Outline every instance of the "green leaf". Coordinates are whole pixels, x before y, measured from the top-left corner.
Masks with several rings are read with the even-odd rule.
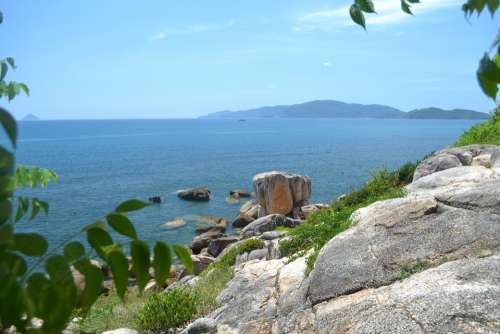
[[[6,62],[10,65],[12,69],[16,69],[16,67],[14,59],[11,57],[7,57],[6,60]]]
[[[170,248],[165,242],[157,241],[154,248],[154,255],[153,264],[155,275],[155,281],[159,287],[163,286],[163,285],[170,274],[170,269],[172,261],[171,252]]]
[[[109,253],[107,258],[107,262],[110,266],[113,276],[113,278],[118,296],[124,301],[124,296],[127,290],[128,282],[128,262],[124,254],[120,251],[115,250]]]
[[[27,85],[23,83],[18,83],[18,85],[21,91],[22,91],[28,96],[30,95],[30,91]]]
[[[185,247],[178,245],[173,245],[174,252],[185,267],[188,272],[191,273],[193,268],[193,265],[191,257],[188,251]]]
[[[107,259],[106,253],[103,248],[112,245],[113,243],[112,239],[108,233],[103,229],[96,227],[92,227],[86,231],[87,233],[87,238],[88,242],[92,248],[96,251],[99,256],[105,260]]]
[[[6,222],[10,219],[12,211],[12,204],[10,200],[11,199],[2,199],[4,200],[0,200],[0,225]]]
[[[406,0],[401,0],[401,7],[402,11],[408,14],[413,15],[413,13],[411,11],[410,6],[407,2]]]
[[[420,3],[420,1],[418,0],[407,0],[408,2],[413,4],[418,3]]]
[[[498,85],[500,82],[500,69],[495,62],[490,59],[486,52],[481,60],[479,68],[477,72],[477,78],[479,82],[480,86],[485,94],[494,100],[495,100],[498,92]]]
[[[26,197],[18,197],[18,208],[16,214],[15,220],[16,222],[20,220],[25,214],[28,211],[29,207],[29,199]]]
[[[85,255],[85,248],[80,242],[74,241],[65,245],[64,250],[64,256],[67,260],[67,261],[71,262],[75,261],[79,259]]]
[[[51,285],[54,292],[52,303],[56,305],[50,314],[46,314],[43,318],[43,325],[42,329],[46,332],[50,333],[61,332],[66,327],[67,323],[71,318],[72,313],[77,303],[77,290],[75,285],[73,276],[68,263],[64,257],[60,255],[53,255],[47,259],[45,267],[46,271],[49,275]]]
[[[3,12],[0,11],[0,24],[3,23],[3,19],[4,17],[3,16]]]
[[[26,289],[31,302],[34,308],[34,317],[42,317],[44,311],[46,312],[52,310],[50,305],[54,302],[51,300],[49,290],[51,286],[50,282],[44,274],[39,272],[36,272],[29,277],[27,281],[27,285]]]
[[[19,255],[15,253],[5,251],[0,253],[0,264],[3,264],[4,268],[8,268],[10,274],[16,276],[20,276],[24,275],[27,270],[27,266],[24,258]]]
[[[16,147],[17,137],[17,125],[15,120],[9,112],[4,109],[0,107],[0,121],[6,133],[10,140],[13,147]]]
[[[104,277],[101,269],[91,264],[90,260],[85,260],[75,264],[75,268],[85,277],[85,286],[84,290],[80,293],[79,299],[78,306],[86,311],[91,307],[98,298],[101,293],[102,289],[102,284]]]
[[[97,221],[91,224],[89,224],[83,227],[82,230],[83,231],[85,232],[93,228],[97,228],[105,230],[106,229],[106,225],[102,221],[98,220]]]
[[[8,67],[7,63],[2,61],[0,65],[0,81],[4,79],[8,71]]]
[[[115,210],[117,212],[122,213],[134,211],[143,209],[144,208],[149,205],[149,204],[137,199],[132,199],[121,203]]]
[[[360,9],[360,8],[357,4],[353,4],[352,6],[351,4],[350,10],[349,12],[352,20],[357,24],[361,26],[366,30],[365,19],[363,14]]]
[[[48,244],[44,237],[38,234],[34,233],[15,233],[14,235],[15,247],[14,245],[15,250],[19,251],[28,256],[38,257],[44,255],[48,248]]]
[[[131,252],[133,268],[137,281],[138,286],[141,293],[148,282],[150,278],[149,272],[150,262],[150,253],[149,248],[145,242],[138,240],[133,240],[131,243]]]
[[[370,13],[375,13],[375,11],[374,4],[372,0],[355,0],[356,3],[363,12]]]
[[[32,210],[30,218],[30,220],[33,220],[38,214],[40,210],[41,206],[39,204],[38,200],[36,198],[32,198],[31,204]]]
[[[108,215],[107,215],[106,219],[109,225],[116,231],[121,234],[129,237],[133,239],[137,239],[137,234],[133,224],[130,221],[127,217],[121,214],[117,214],[113,213]]]
[[[14,240],[13,227],[11,224],[6,224],[2,226],[0,226],[0,251],[4,249],[13,247],[15,244]]]

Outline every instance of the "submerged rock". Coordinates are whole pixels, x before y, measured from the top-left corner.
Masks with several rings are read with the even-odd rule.
[[[181,218],[177,218],[162,225],[162,227],[166,228],[170,228],[171,229],[180,227],[185,225],[186,223],[186,221],[185,220]]]
[[[210,199],[211,193],[209,189],[205,187],[201,187],[199,188],[193,188],[185,189],[177,191],[177,196],[182,199],[186,200],[197,201],[209,201]]]

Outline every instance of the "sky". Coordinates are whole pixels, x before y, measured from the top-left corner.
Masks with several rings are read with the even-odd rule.
[[[367,17],[367,32],[351,23],[348,12],[349,1],[273,0],[212,0],[208,1],[126,0],[0,0],[0,8],[4,14],[4,23],[0,25],[1,57],[13,56],[19,68],[7,79],[26,82],[32,91],[29,97],[20,96],[6,107],[18,118],[31,113],[43,119],[190,118],[222,110],[239,110],[271,105],[299,103],[319,99],[331,99],[355,103],[388,105],[407,111],[422,107],[461,108],[488,111],[495,105],[483,95],[476,81],[475,74],[479,59],[489,48],[499,28],[499,17],[492,19],[486,11],[480,18],[465,20],[460,8],[463,0],[425,0],[412,6],[415,16],[409,16],[400,11],[399,0],[373,0],[378,13]]]

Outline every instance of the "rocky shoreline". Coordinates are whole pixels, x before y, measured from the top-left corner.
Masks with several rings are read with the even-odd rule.
[[[219,308],[179,330],[184,334],[205,333],[243,333],[247,334],[284,333],[497,333],[500,328],[500,147],[491,145],[471,145],[439,151],[428,157],[417,166],[412,182],[406,186],[404,197],[375,202],[352,213],[350,228],[334,237],[321,249],[311,272],[307,273],[307,255],[289,258],[280,255],[280,242],[288,239],[287,232],[279,227],[292,228],[304,224],[307,215],[326,207],[322,204],[308,204],[312,183],[308,177],[277,172],[258,174],[253,180],[256,200],[244,203],[232,224],[241,230],[235,235],[224,234],[228,221],[214,219],[201,230],[190,245],[194,267],[192,275],[179,269],[166,291],[183,286],[194,286],[200,273],[212,270],[210,264],[215,263],[247,240],[256,239],[263,247],[236,255],[234,275],[217,298]]]

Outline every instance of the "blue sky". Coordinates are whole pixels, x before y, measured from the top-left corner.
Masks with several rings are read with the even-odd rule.
[[[400,13],[398,0],[374,0],[378,14],[368,17],[368,33],[350,23],[348,12],[349,1],[274,0],[230,1],[100,0],[2,0],[1,8],[5,17],[0,33],[2,44],[1,57],[13,56],[20,68],[9,78],[27,82],[33,92],[29,98],[21,97],[7,106],[18,118],[31,112],[45,119],[144,118],[189,118],[216,111],[243,109],[269,105],[298,103],[316,99],[334,99],[349,102],[386,104],[405,110],[430,106],[449,108],[459,107],[487,111],[494,105],[484,97],[477,85],[475,76],[478,60],[489,47],[498,29],[498,18],[492,20],[488,14],[466,21],[460,9],[463,0],[422,0],[422,4],[414,6],[415,17]]]

